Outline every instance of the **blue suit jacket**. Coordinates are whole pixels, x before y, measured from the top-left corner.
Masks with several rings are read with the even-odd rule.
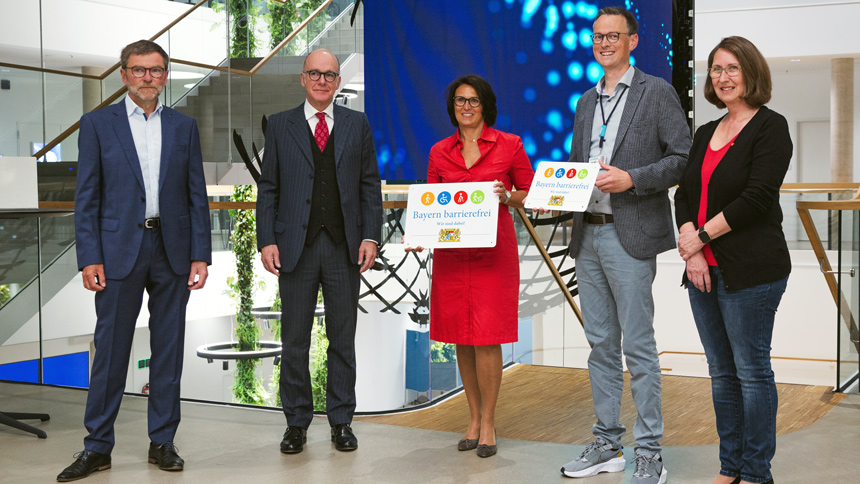
[[[668,190],[678,184],[684,171],[691,145],[690,132],[683,109],[674,88],[663,79],[648,75],[637,68],[630,86],[617,134],[611,165],[627,171],[633,180],[634,188],[625,192],[610,194],[610,201],[619,240],[628,254],[638,259],[647,259],[676,246]],[[588,162],[594,116],[598,100],[596,87],[584,93],[577,104],[570,157],[571,162]],[[569,255],[576,258],[580,246],[583,218],[581,213],[574,213]]]
[[[290,272],[295,268],[305,244],[313,191],[314,165],[308,123],[304,116],[304,103],[294,109],[278,113],[268,118],[261,177],[258,183],[257,214],[257,240],[259,248],[277,243],[282,272]],[[381,241],[382,209],[379,172],[369,122],[363,113],[335,105],[333,130],[336,173],[350,260],[356,264],[361,241],[367,239]]]
[[[104,264],[106,279],[121,279],[129,274],[137,259],[144,231],[145,193],[141,169],[129,124],[124,101],[84,115],[80,120],[78,169],[75,208],[76,246],[79,269],[92,264]],[[192,259],[211,263],[211,238],[209,213],[198,130],[195,119],[164,106],[162,113],[162,147],[159,186],[159,207],[164,245],[172,270],[177,274],[189,274]]]

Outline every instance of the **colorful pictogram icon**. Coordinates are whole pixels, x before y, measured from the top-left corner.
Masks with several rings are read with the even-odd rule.
[[[554,171],[552,168],[547,168],[544,173],[545,178],[549,178],[553,175]]]
[[[556,178],[561,178],[564,176],[565,172],[564,168],[558,168],[558,169],[555,173]]]
[[[566,174],[566,177],[570,179],[574,178],[577,172],[576,169],[572,168],[568,170]]]
[[[469,200],[469,198],[468,194],[464,191],[458,191],[454,196],[454,202],[459,205],[461,205],[465,203],[465,202]]]
[[[481,204],[484,200],[485,196],[483,192],[479,190],[477,190],[472,193],[470,198],[473,204]]]
[[[447,205],[451,200],[452,199],[450,193],[446,191],[445,191],[438,193],[437,199],[439,204],[442,205]]]
[[[586,169],[580,169],[578,177],[581,179],[585,179],[588,175],[588,170]]]
[[[432,204],[435,199],[434,193],[430,192],[425,192],[421,197],[421,201],[423,205],[428,206]]]

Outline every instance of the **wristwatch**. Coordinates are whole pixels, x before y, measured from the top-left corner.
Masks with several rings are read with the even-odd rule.
[[[506,197],[506,198],[504,202],[501,202],[506,205],[507,205],[507,203],[511,198],[512,195],[510,191],[508,190],[505,191]]]
[[[700,226],[698,230],[698,236],[702,242],[703,244],[707,244],[712,240],[710,236],[705,229],[704,226]]]

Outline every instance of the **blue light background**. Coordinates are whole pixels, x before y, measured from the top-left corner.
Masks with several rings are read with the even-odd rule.
[[[631,59],[633,64],[650,74],[672,81],[672,0],[624,1],[494,0],[469,1],[457,0],[405,0],[397,2],[365,1],[365,53],[366,111],[371,123],[381,176],[388,180],[426,179],[427,157],[433,144],[455,133],[446,110],[445,87],[456,78],[469,73],[479,74],[490,82],[497,96],[498,115],[495,128],[521,136],[526,151],[534,165],[543,160],[566,160],[568,156],[576,101],[602,77],[602,69],[593,58],[590,35],[599,7],[621,5],[632,11],[639,21],[639,44]]]

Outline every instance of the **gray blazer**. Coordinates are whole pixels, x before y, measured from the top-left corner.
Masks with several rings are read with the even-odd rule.
[[[630,255],[638,259],[649,258],[676,246],[668,192],[669,188],[678,184],[684,171],[691,146],[691,138],[685,115],[674,88],[663,79],[648,75],[636,68],[617,134],[611,165],[629,172],[635,187],[627,192],[610,194],[610,199],[616,228],[621,244]],[[594,116],[598,97],[595,87],[583,94],[577,104],[570,157],[571,162],[588,162]],[[570,249],[570,257],[576,257],[580,248],[583,217],[577,213],[573,216]]]
[[[302,104],[296,108],[278,113],[268,118],[261,177],[258,183],[257,215],[257,249],[273,244],[278,246],[282,272],[291,272],[295,267],[304,248],[312,199],[314,168],[309,129]],[[365,239],[381,242],[382,210],[380,179],[370,126],[365,114],[335,105],[334,110],[334,151],[338,186],[344,218],[344,229],[351,262],[356,263],[360,244]]]

